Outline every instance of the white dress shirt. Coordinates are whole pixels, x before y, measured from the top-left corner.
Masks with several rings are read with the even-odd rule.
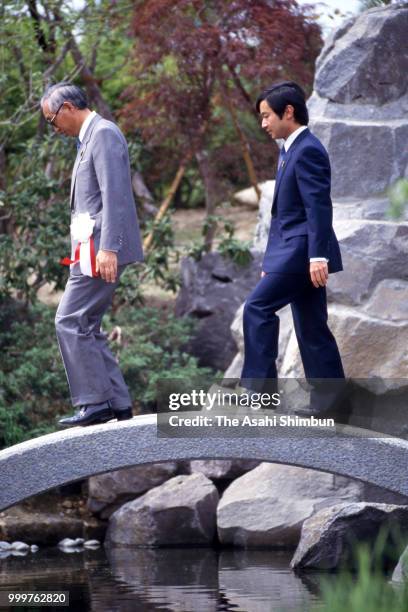
[[[286,153],[287,153],[290,147],[298,136],[298,135],[304,131],[308,127],[305,125],[300,126],[300,127],[290,134],[288,138],[284,141],[284,145],[283,145]],[[310,262],[315,262],[322,261],[327,263],[328,259],[327,258],[319,257],[312,257],[314,258],[310,258]]]
[[[90,123],[96,114],[96,112],[92,111],[87,117],[84,121],[81,127],[78,137],[79,141],[82,143],[83,140],[87,129]]]

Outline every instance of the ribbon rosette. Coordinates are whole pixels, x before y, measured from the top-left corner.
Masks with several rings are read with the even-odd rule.
[[[95,223],[88,212],[84,213],[79,213],[73,217],[71,225],[71,236],[73,241],[77,242],[73,260],[66,257],[59,262],[64,265],[73,265],[79,263],[82,274],[89,276],[96,277],[96,262],[94,240],[92,233]]]

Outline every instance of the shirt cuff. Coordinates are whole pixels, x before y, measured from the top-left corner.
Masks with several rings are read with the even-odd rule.
[[[315,262],[323,262],[328,263],[329,260],[326,258],[312,257],[314,258],[310,258],[310,263]]]

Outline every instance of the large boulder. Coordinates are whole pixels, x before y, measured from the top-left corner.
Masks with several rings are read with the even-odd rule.
[[[261,259],[259,253],[253,250],[253,259],[247,266],[240,266],[225,258],[219,252],[213,252],[206,254],[198,262],[191,258],[185,258],[181,264],[181,288],[176,301],[176,315],[181,316],[191,316],[197,319],[197,328],[189,347],[190,352],[198,357],[201,365],[213,367],[225,371],[238,349],[230,331],[230,326],[237,310],[259,279],[260,273]]]
[[[230,460],[192,460],[190,463],[190,469],[191,473],[202,473],[208,478],[213,481],[232,480],[255,468],[260,462],[255,460],[235,459]]]
[[[362,493],[362,485],[340,476],[299,467],[265,463],[261,463],[258,467],[237,479],[225,490],[217,509],[217,528],[221,543],[244,547],[295,547],[298,541],[303,521],[309,517],[320,508],[346,500],[360,500]]]
[[[365,543],[373,547],[381,529],[388,529],[387,540],[396,548],[401,533],[406,533],[408,528],[408,506],[381,504],[361,502],[359,503],[344,503],[323,509],[304,522],[301,534],[301,538],[291,563],[293,569],[335,569],[343,565],[355,567],[356,563],[355,552],[355,545]]]
[[[178,466],[176,462],[165,462],[161,463],[142,465],[115,471],[91,477],[88,481],[88,509],[92,512],[101,516],[101,518],[107,518],[116,510],[118,506],[144,493],[148,490],[164,482],[176,473]]]
[[[408,280],[408,267],[406,263],[408,256],[408,223],[398,223],[394,222],[358,220],[339,221],[336,225],[336,231],[341,247],[344,271],[330,276],[328,286],[328,296],[331,301],[352,305],[359,305],[369,298],[378,284],[386,278]],[[391,315],[394,305],[390,302],[388,310],[380,309],[377,314],[386,319]]]
[[[237,203],[246,206],[254,208],[258,208],[259,199],[254,187],[246,188],[237,192],[233,196],[233,200]],[[273,195],[274,185],[274,181],[270,180],[259,184],[258,187],[262,194],[269,195]]]
[[[201,473],[195,473],[191,475],[179,475],[152,489],[142,496],[121,506],[110,518],[109,524],[106,536],[105,545],[136,546],[160,546],[190,544],[201,544],[210,543],[213,539],[215,532],[216,507],[219,499],[217,490],[213,483]]]
[[[374,124],[367,122],[355,125],[347,120],[339,121],[317,118],[311,123],[311,129],[329,151],[333,171],[332,178],[332,195],[335,200],[349,196],[363,198],[376,194],[383,194],[388,187],[398,179],[405,175],[408,162],[408,155],[402,143],[408,141],[408,125],[396,120],[388,125]],[[353,159],[354,154],[356,159],[364,160],[364,166]]]
[[[399,315],[389,315],[389,311],[377,312],[375,317],[359,309],[336,304],[329,307],[329,325],[337,341],[347,377],[359,380],[377,377],[386,380],[401,381],[401,385],[405,387],[404,379],[406,379],[408,370],[408,327],[405,320],[392,320]],[[289,342],[282,365],[280,374],[284,377],[300,377],[304,375],[296,339],[293,331]],[[394,310],[394,304],[389,304],[390,310]],[[400,307],[396,304],[398,313]]]
[[[356,101],[360,104],[368,103],[382,105],[407,93],[406,76],[408,72],[408,55],[400,52],[406,47],[406,33],[408,29],[408,8],[391,7],[377,8],[363,12],[355,18],[347,22],[328,40],[317,61],[314,87],[319,95],[341,104],[348,104]]]
[[[244,359],[243,315],[244,303],[238,310],[234,318],[230,328],[238,348],[238,352],[229,366],[224,375],[226,380],[239,380],[242,370]],[[280,322],[279,345],[279,353],[277,361],[277,368],[281,366],[289,340],[293,327],[293,321],[290,306],[288,305],[280,310],[278,314]]]
[[[408,107],[408,97],[405,77],[408,65],[408,56],[399,51],[405,47],[406,32],[408,25],[408,6],[389,6],[366,11],[345,23],[328,39],[317,61],[314,92],[308,103],[312,130],[322,141],[330,153],[333,170],[332,193],[335,199],[350,196],[365,197],[383,193],[389,185],[402,176],[407,176],[408,152],[405,145],[408,135],[408,128],[405,118]],[[364,170],[361,163],[357,160],[364,160]]]

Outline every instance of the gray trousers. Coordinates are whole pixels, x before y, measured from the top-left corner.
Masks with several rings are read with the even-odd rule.
[[[116,360],[108,347],[106,335],[100,329],[102,318],[110,305],[121,274],[126,266],[119,266],[118,277],[115,283],[107,283],[99,277],[94,278],[83,275],[70,275],[55,317],[56,333],[68,381],[73,406],[101,403],[109,399],[113,408],[123,408],[132,406],[128,389]]]

